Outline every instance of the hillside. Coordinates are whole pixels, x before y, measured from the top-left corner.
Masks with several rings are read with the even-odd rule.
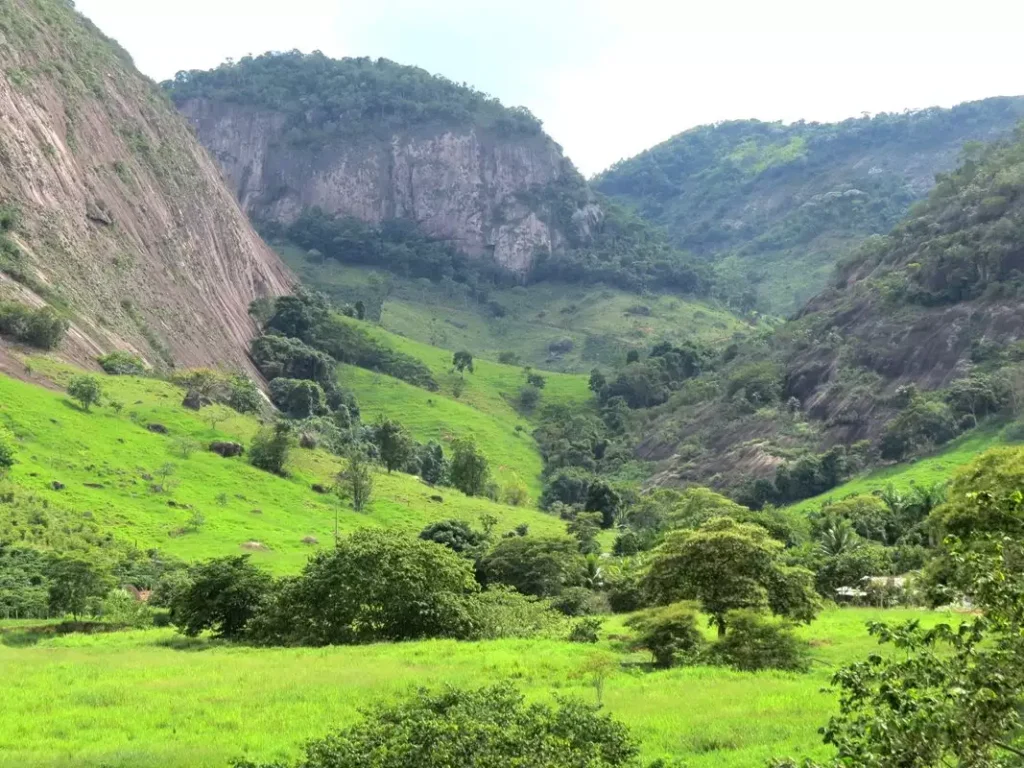
[[[706,258],[715,268],[719,293],[740,309],[752,306],[776,314],[790,314],[824,287],[836,262],[868,235],[885,233],[933,186],[935,174],[953,169],[966,142],[993,140],[1008,134],[1024,114],[1024,98],[989,98],[957,106],[850,119],[836,124],[733,121],[692,129],[614,166],[594,179],[593,188],[639,211],[646,218],[664,227],[675,245]]]
[[[212,440],[237,440],[248,446],[259,425],[254,418],[237,414],[222,406],[209,406],[199,414],[181,407],[182,389],[161,380],[123,376],[100,376],[105,404],[85,414],[61,392],[49,391],[38,384],[65,384],[76,370],[46,358],[30,358],[35,385],[0,376],[0,427],[5,439],[14,439],[17,462],[3,484],[13,499],[0,507],[0,540],[59,550],[94,535],[97,542],[115,541],[144,550],[151,548],[187,560],[247,552],[271,571],[295,572],[316,548],[331,544],[336,514],[341,532],[363,527],[380,527],[416,533],[432,520],[456,517],[477,525],[481,514],[494,514],[502,531],[526,522],[531,531],[557,533],[565,529],[562,521],[531,509],[508,507],[445,488],[441,493],[408,475],[378,473],[375,499],[362,514],[340,505],[333,494],[324,495],[311,490],[314,483],[329,486],[344,463],[322,450],[293,450],[285,478],[262,472],[241,459],[225,459],[206,450]],[[198,509],[206,521],[196,530],[190,530],[188,521]],[[152,423],[166,427],[166,435],[149,430]]]
[[[287,292],[291,279],[286,268],[258,237],[221,181],[218,170],[158,87],[137,72],[127,53],[61,0],[11,0],[0,4],[0,296],[32,305],[48,304],[73,325],[62,352],[81,363],[90,363],[98,352],[130,347],[158,367],[215,363],[237,367],[248,365],[244,347],[256,329],[246,310],[253,298]]]
[[[423,70],[380,59],[330,59],[320,54],[289,53],[247,57],[209,71],[185,71],[162,85],[221,167],[246,211],[268,237],[281,238],[345,263],[379,266],[417,278],[454,281],[472,288],[497,282],[509,285],[548,279],[576,282],[608,282],[631,291],[651,287],[683,293],[707,293],[709,272],[669,245],[661,232],[624,209],[595,195],[558,145],[544,133],[540,122],[524,108],[506,108],[492,97]]]
[[[834,285],[812,300],[797,318],[759,341],[737,345],[716,374],[715,394],[649,414],[649,430],[639,452],[663,463],[663,483],[713,476],[723,485],[739,486],[737,472],[769,479],[782,465],[797,466],[802,455],[843,445],[853,464],[904,460],[932,450],[987,419],[1003,420],[1020,414],[1022,400],[1020,275],[1024,209],[1024,135],[971,151],[959,169],[940,176],[933,192],[887,235],[871,238],[842,265]],[[772,490],[763,485],[752,501],[771,499]],[[806,496],[827,490],[811,479]]]

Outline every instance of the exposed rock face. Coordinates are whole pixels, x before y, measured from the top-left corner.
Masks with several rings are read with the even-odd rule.
[[[238,104],[191,98],[178,106],[194,125],[199,139],[218,160],[244,209],[257,220],[293,221],[304,208],[315,206],[335,215],[350,216],[375,223],[391,219],[414,220],[428,235],[449,241],[471,256],[492,258],[504,268],[524,274],[538,251],[560,249],[570,237],[586,236],[589,228],[600,221],[601,211],[595,204],[580,210],[573,221],[574,233],[561,232],[533,193],[576,171],[557,145],[546,135],[501,137],[481,128],[425,127],[384,140],[371,137],[334,140],[314,149],[287,142],[284,116],[267,110]]]
[[[217,168],[157,87],[134,69],[126,53],[60,0],[5,0],[0,6],[0,205],[18,210],[18,223],[4,235],[16,248],[21,277],[0,276],[0,295],[66,308],[74,325],[61,353],[80,362],[90,362],[97,353],[115,348],[131,349],[157,365],[213,365],[247,368],[246,345],[256,329],[246,310],[254,298],[288,292],[291,279],[287,269],[258,237],[223,183]]]

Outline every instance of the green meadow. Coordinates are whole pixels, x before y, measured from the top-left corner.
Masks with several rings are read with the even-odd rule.
[[[618,663],[604,684],[603,703],[607,710],[627,724],[642,743],[644,761],[671,758],[690,768],[748,768],[780,755],[828,755],[816,733],[834,707],[833,695],[823,692],[836,666],[863,658],[877,646],[864,630],[867,620],[920,618],[935,622],[938,615],[907,610],[833,609],[798,632],[812,643],[814,664],[810,673],[745,673],[710,667],[687,667],[651,672],[646,655],[630,652],[621,616],[607,621],[605,639],[595,646],[545,639],[478,642],[434,641],[313,649],[257,649],[183,638],[166,629],[95,635],[70,635],[41,640],[10,627],[0,637],[0,674],[5,682],[4,706],[0,708],[0,766],[16,768],[185,768],[227,765],[232,758],[267,759],[294,757],[303,742],[353,721],[371,701],[403,695],[418,687],[473,686],[511,679],[531,698],[571,695],[593,701],[597,693],[585,667],[594,655],[612,656]]]

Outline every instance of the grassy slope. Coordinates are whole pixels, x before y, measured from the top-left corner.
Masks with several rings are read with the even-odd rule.
[[[956,470],[972,461],[985,451],[999,446],[1018,443],[1007,433],[1013,428],[994,425],[983,425],[949,444],[940,452],[907,464],[900,464],[878,470],[855,478],[819,496],[804,500],[790,507],[792,511],[808,512],[817,508],[830,499],[840,499],[850,495],[870,493],[884,488],[890,484],[903,492],[913,484],[927,485],[948,480]]]
[[[474,360],[474,371],[460,375],[451,371],[452,352],[399,336],[367,323],[358,323],[359,327],[387,346],[417,358],[429,366],[442,390],[433,393],[380,374],[349,366],[342,367],[339,377],[343,385],[356,393],[365,421],[372,421],[380,415],[392,417],[408,427],[417,440],[447,440],[468,435],[475,437],[491,464],[500,485],[514,474],[526,483],[534,500],[540,494],[542,462],[532,435],[531,414],[521,414],[513,405],[526,378],[521,368],[480,359]],[[592,398],[585,375],[541,372],[546,381],[540,404],[583,403]],[[464,389],[458,398],[453,397],[453,386],[460,381]]]
[[[298,570],[312,549],[300,540],[314,535],[323,546],[331,541],[336,505],[333,497],[316,494],[310,488],[312,483],[330,483],[342,463],[322,451],[293,450],[287,479],[256,470],[240,459],[226,460],[204,450],[212,438],[229,438],[247,442],[258,428],[254,419],[231,414],[213,430],[203,416],[179,407],[183,392],[163,381],[108,376],[102,381],[108,397],[126,404],[120,416],[108,405],[83,414],[61,394],[0,376],[0,427],[14,435],[18,462],[10,474],[15,486],[84,515],[89,514],[104,528],[142,548],[155,547],[189,560],[239,552],[244,542],[260,541],[269,551],[253,553],[257,560],[278,573]],[[416,531],[432,520],[453,517],[476,523],[483,512],[499,516],[499,532],[524,521],[534,533],[565,531],[563,523],[535,510],[513,508],[466,496],[452,489],[432,489],[411,476],[380,473],[370,510],[359,515],[347,509],[340,512],[339,527],[344,531],[371,525]],[[168,501],[195,506],[207,519],[200,532],[174,536],[170,533],[184,526],[191,513],[188,509],[168,506]],[[175,466],[168,493],[152,493],[144,474],[155,475],[168,462]],[[61,381],[70,371],[56,363],[35,359],[32,366]],[[176,441],[183,437],[198,439],[203,448],[185,459],[175,451]],[[151,434],[144,426],[155,421],[168,427],[170,435]],[[60,492],[50,488],[53,480],[66,484]],[[442,504],[429,500],[432,495],[442,495]],[[85,483],[101,484],[103,488],[87,488]]]
[[[57,638],[27,647],[0,646],[0,674],[9,684],[5,706],[0,709],[0,766],[37,767],[174,768],[199,765],[219,766],[242,755],[263,760],[294,755],[299,744],[355,719],[358,709],[381,697],[395,696],[423,684],[477,685],[510,678],[532,697],[547,698],[556,692],[590,699],[595,694],[578,670],[594,652],[612,653],[625,665],[606,682],[604,700],[607,710],[628,724],[642,742],[645,761],[674,755],[691,768],[749,768],[778,755],[826,754],[816,730],[830,714],[832,697],[821,692],[836,665],[863,658],[876,646],[863,629],[868,619],[900,619],[923,614],[898,610],[843,609],[828,612],[800,633],[814,643],[814,666],[810,674],[748,673],[701,667],[650,673],[641,665],[646,659],[605,640],[596,648],[552,640],[465,643],[439,641],[316,649],[261,650],[184,640],[166,630]],[[621,618],[615,616],[606,628],[621,633]]]
[[[692,338],[716,345],[751,327],[730,312],[711,303],[672,296],[638,295],[601,287],[543,283],[522,288],[492,291],[491,298],[509,310],[505,318],[491,318],[487,308],[454,288],[450,291],[426,280],[412,280],[389,276],[392,290],[384,304],[381,320],[383,327],[407,337],[451,350],[466,349],[481,357],[496,360],[501,352],[515,352],[523,363],[558,371],[587,372],[596,365],[619,365],[630,348],[648,348],[659,340],[681,341]],[[372,294],[373,269],[346,266],[331,262],[319,264],[309,262],[301,250],[281,245],[276,249],[307,285],[313,286],[339,301],[353,303]],[[560,355],[549,352],[550,343],[572,339],[573,350]],[[626,310],[641,304],[650,309],[650,316],[630,314]]]

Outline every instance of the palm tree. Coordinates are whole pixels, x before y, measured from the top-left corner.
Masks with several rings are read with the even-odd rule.
[[[584,570],[583,579],[584,586],[592,590],[598,590],[604,586],[604,569],[599,563],[599,557],[595,554],[591,554],[587,556]]]
[[[826,557],[834,557],[851,552],[860,547],[861,542],[859,537],[847,519],[831,522],[823,531],[819,540],[818,551]]]

